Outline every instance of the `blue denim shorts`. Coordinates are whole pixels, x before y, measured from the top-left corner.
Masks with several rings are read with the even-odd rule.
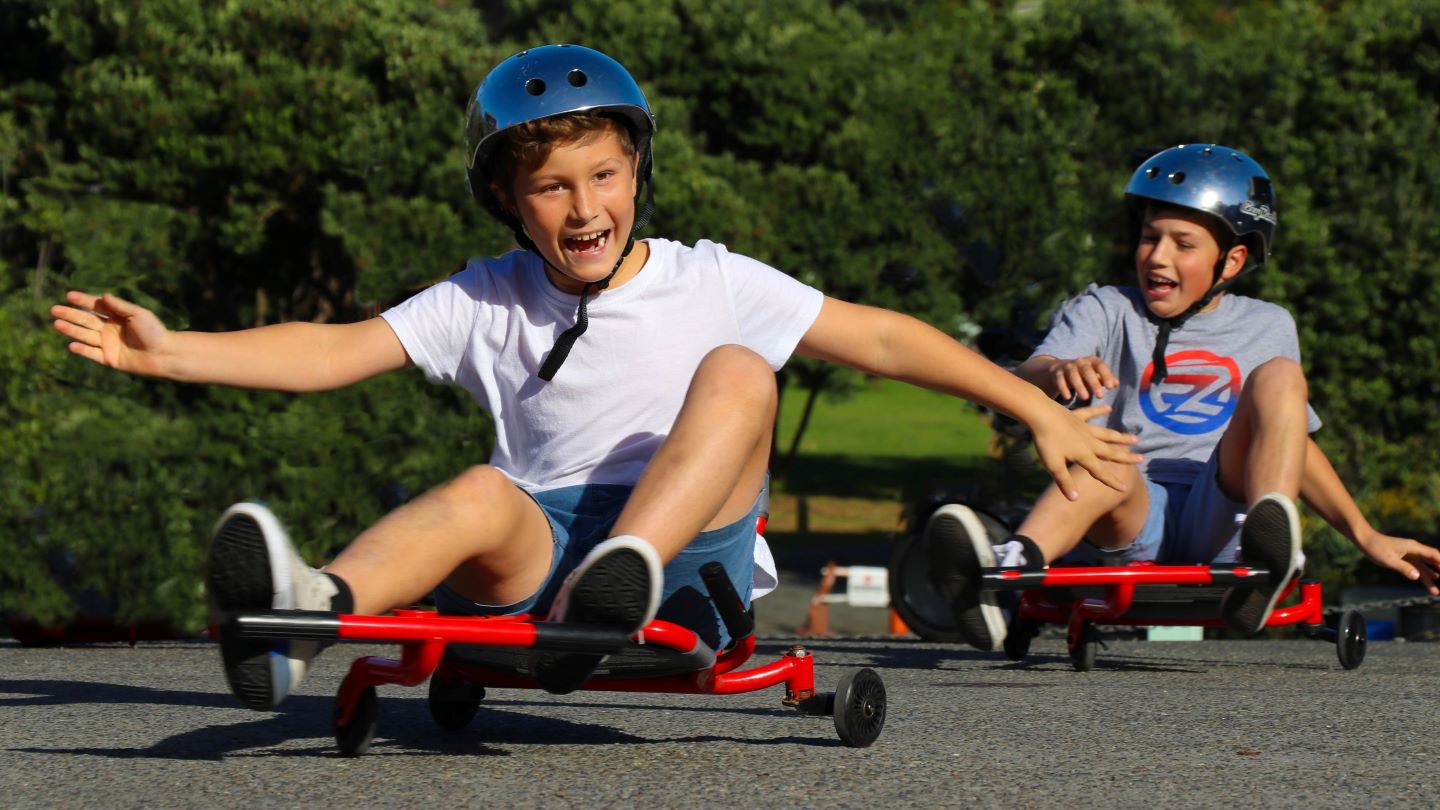
[[[1122,549],[1104,550],[1084,541],[1062,559],[1068,562],[1079,562],[1109,565],[1123,565],[1133,561],[1153,561],[1165,564],[1235,562],[1239,560],[1239,527],[1248,508],[1226,496],[1218,484],[1218,448],[1201,468],[1191,483],[1159,483],[1144,477],[1149,497],[1149,507],[1146,521],[1139,534],[1130,545]]]
[[[434,591],[437,607],[442,613],[461,615],[511,615],[525,613],[541,615],[547,612],[563,580],[595,546],[607,539],[634,487],[621,485],[589,484],[530,493],[550,522],[554,546],[550,572],[545,582],[529,598],[507,605],[485,605],[468,600],[443,584]],[[731,640],[699,576],[699,568],[709,561],[720,561],[747,608],[751,599],[757,519],[761,502],[759,498],[748,515],[726,526],[698,534],[665,568],[661,603],[657,617],[692,629],[710,648],[719,650]]]

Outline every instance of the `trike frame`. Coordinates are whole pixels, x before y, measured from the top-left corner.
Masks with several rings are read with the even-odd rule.
[[[868,747],[880,734],[886,715],[885,689],[880,677],[868,668],[846,671],[834,693],[816,691],[812,654],[801,645],[794,645],[777,660],[742,670],[756,650],[752,615],[746,612],[721,566],[712,563],[702,567],[701,575],[735,642],[717,655],[690,629],[657,619],[632,636],[615,629],[541,621],[527,615],[495,617],[440,615],[430,611],[407,609],[380,616],[307,611],[257,611],[231,617],[241,638],[290,640],[399,643],[399,658],[368,654],[354,659],[337,692],[334,715],[335,736],[342,754],[355,757],[367,751],[377,728],[377,685],[416,686],[430,679],[429,709],[440,728],[459,732],[475,715],[487,688],[538,689],[535,679],[520,663],[531,649],[612,656],[605,667],[579,688],[588,691],[729,695],[784,685],[782,704],[804,715],[831,716],[842,743],[852,747]]]

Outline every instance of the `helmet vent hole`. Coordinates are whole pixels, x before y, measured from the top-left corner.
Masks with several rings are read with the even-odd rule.
[[[532,78],[526,81],[525,86],[526,92],[533,96],[541,96],[546,90],[546,84],[541,78]]]
[[[1177,172],[1171,173],[1168,178],[1172,184],[1178,185],[1184,182],[1185,178],[1185,173],[1178,170]]]
[[[1154,179],[1159,176],[1160,170],[1158,166],[1153,166],[1148,169],[1146,173],[1147,179]]]
[[[587,76],[581,69],[575,69],[570,71],[567,77],[568,82],[571,86],[579,88],[585,86],[589,80]]]

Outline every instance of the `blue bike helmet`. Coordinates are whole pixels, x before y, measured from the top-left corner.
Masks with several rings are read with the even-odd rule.
[[[638,158],[636,175],[637,197],[644,194],[644,202],[637,205],[632,232],[612,270],[603,280],[586,283],[580,294],[575,324],[563,332],[537,372],[540,378],[549,382],[588,327],[587,302],[592,288],[604,291],[634,246],[633,234],[645,226],[653,212],[652,149],[655,120],[643,93],[629,72],[612,57],[579,45],[559,44],[527,49],[507,58],[489,72],[472,95],[466,109],[465,140],[467,180],[472,194],[498,220],[510,228],[518,244],[544,258],[524,230],[523,223],[506,210],[492,189],[493,156],[505,130],[531,122],[572,113],[611,113],[628,127]]]
[[[1138,232],[1140,217],[1149,203],[1177,206],[1207,214],[1224,223],[1231,236],[1228,244],[1222,243],[1210,290],[1183,313],[1160,322],[1157,342],[1152,358],[1154,365],[1152,381],[1157,384],[1167,376],[1164,354],[1171,331],[1180,329],[1191,316],[1203,309],[1220,293],[1253,266],[1263,264],[1269,257],[1277,223],[1277,216],[1273,184],[1265,170],[1250,157],[1232,148],[1211,144],[1192,144],[1170,147],[1148,158],[1133,173],[1125,190],[1125,197],[1131,208]],[[1250,249],[1250,261],[1231,279],[1221,281],[1220,277],[1230,249],[1243,241]]]
[[[544,45],[522,51],[500,62],[478,85],[467,106],[465,126],[466,170],[470,191],[496,218],[516,232],[521,244],[530,247],[518,221],[507,212],[491,189],[492,158],[503,131],[533,121],[578,112],[613,113],[628,127],[639,157],[637,184],[649,190],[653,160],[652,141],[656,123],[642,90],[626,69],[610,56],[575,44]],[[653,194],[650,190],[646,204],[638,207],[634,231],[642,228],[651,214]]]
[[[1152,201],[1207,213],[1224,222],[1236,239],[1248,243],[1259,264],[1268,259],[1277,223],[1273,184],[1264,169],[1250,157],[1234,149],[1212,144],[1179,145],[1162,151],[1144,162],[1133,174],[1125,190],[1126,199],[1133,205],[1142,206]]]

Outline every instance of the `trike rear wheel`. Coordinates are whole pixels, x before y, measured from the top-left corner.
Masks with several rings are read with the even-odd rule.
[[[878,738],[884,726],[887,704],[886,691],[882,680],[873,670],[866,668],[851,671],[841,678],[834,697],[833,719],[839,737],[846,746],[859,748],[868,747]]]
[[[376,731],[378,719],[378,700],[375,686],[367,686],[361,693],[348,723],[341,725],[342,704],[337,700],[334,711],[334,731],[338,747],[343,755],[349,757],[358,757],[368,750]]]
[[[484,688],[459,678],[448,678],[435,674],[430,680],[427,704],[432,718],[441,729],[451,732],[458,732],[464,730],[472,722],[478,711],[479,705],[484,696]]]
[[[1362,664],[1365,657],[1368,638],[1366,624],[1362,614],[1355,610],[1347,610],[1341,616],[1336,628],[1337,633],[1336,640],[1337,655],[1342,667],[1348,670],[1357,668]]]

